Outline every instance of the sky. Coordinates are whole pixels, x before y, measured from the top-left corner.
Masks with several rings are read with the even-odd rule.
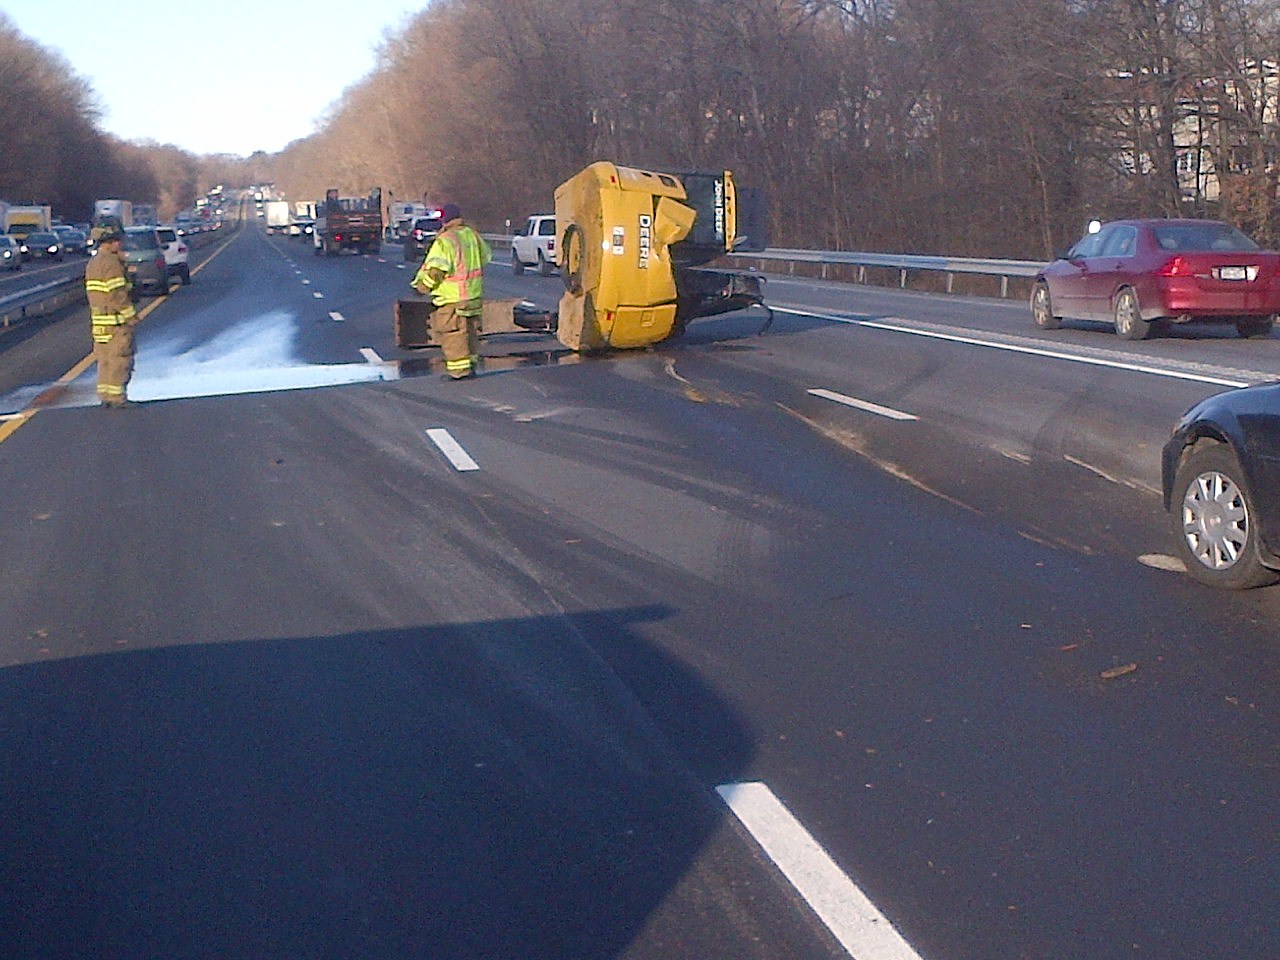
[[[172,144],[194,153],[225,153],[246,156],[257,150],[276,153],[289,142],[311,134],[343,91],[372,72],[377,48],[388,32],[396,33],[430,0],[35,0],[0,0],[0,8],[22,35],[60,53],[92,88],[101,110],[99,128],[120,138]],[[155,73],[155,94],[144,97],[140,77],[146,68]]]

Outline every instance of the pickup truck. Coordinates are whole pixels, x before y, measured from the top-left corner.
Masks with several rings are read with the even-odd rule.
[[[513,272],[517,276],[522,275],[527,267],[536,266],[541,276],[548,276],[556,266],[556,219],[554,214],[529,216],[523,232],[513,238],[511,259]]]

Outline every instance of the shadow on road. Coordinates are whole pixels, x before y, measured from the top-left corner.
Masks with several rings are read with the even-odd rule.
[[[669,896],[723,818],[706,790],[693,786],[643,708],[597,649],[613,650],[666,696],[686,703],[687,722],[727,764],[743,771],[752,753],[752,737],[732,711],[695,676],[640,638],[631,627],[670,615],[666,609],[645,607],[579,615],[232,644],[183,646],[29,664],[0,671],[0,694],[6,704],[0,832],[5,850],[0,955],[10,957],[330,957],[399,960],[410,957],[619,957]]]

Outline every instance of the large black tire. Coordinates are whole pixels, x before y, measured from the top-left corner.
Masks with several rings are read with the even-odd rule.
[[[1274,315],[1265,317],[1259,317],[1243,318],[1236,321],[1236,326],[1239,336],[1243,338],[1267,338],[1271,336],[1274,325]]]
[[[583,276],[586,254],[584,233],[578,225],[571,223],[565,229],[562,234],[560,250],[561,263],[560,270],[562,281],[567,291],[575,297],[583,292]]]
[[[1054,315],[1050,293],[1047,283],[1039,280],[1033,289],[1030,300],[1030,305],[1034,323],[1041,330],[1054,330],[1061,327],[1061,318]]]
[[[1235,456],[1224,444],[1201,440],[1185,453],[1176,473],[1170,504],[1176,551],[1191,578],[1209,586],[1228,589],[1246,589],[1278,582],[1280,574],[1263,565],[1252,496]]]
[[[1150,333],[1151,323],[1142,318],[1139,302],[1136,293],[1130,288],[1124,288],[1116,296],[1114,308],[1115,328],[1118,335],[1123,339],[1134,341],[1146,339]]]

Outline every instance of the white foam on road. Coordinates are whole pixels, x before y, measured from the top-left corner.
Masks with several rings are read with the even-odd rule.
[[[314,388],[387,379],[385,369],[366,362],[346,364],[305,364],[296,357],[297,317],[287,312],[279,311],[240,321],[210,339],[186,348],[177,338],[161,338],[141,343],[128,393],[133,400],[146,401]]]

